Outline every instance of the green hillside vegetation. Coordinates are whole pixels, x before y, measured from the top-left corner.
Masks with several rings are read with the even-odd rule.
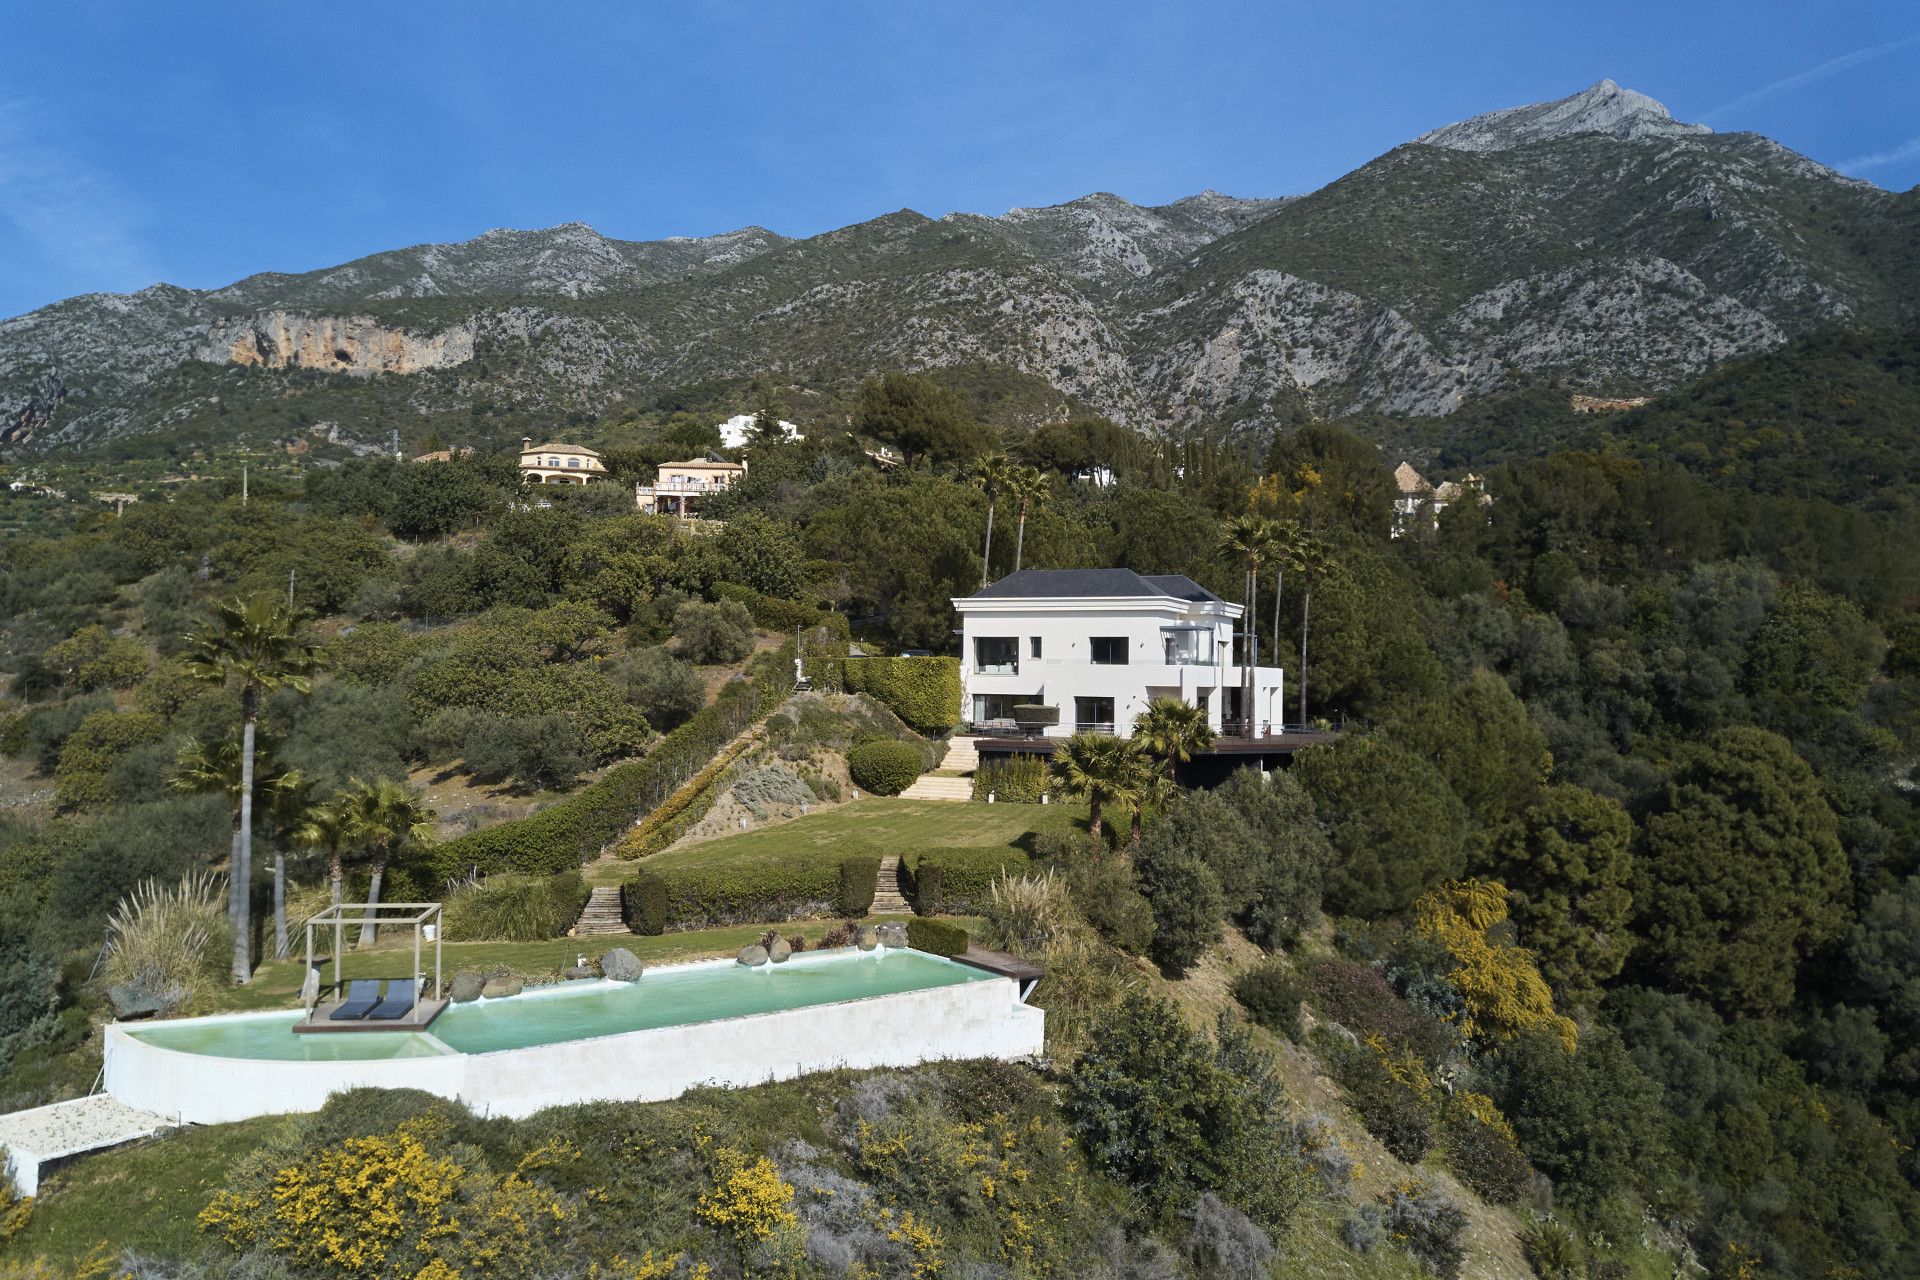
[[[1042,476],[1024,526],[1001,494],[987,569],[1107,565],[1185,574],[1234,599],[1245,557],[1222,548],[1227,522],[1249,514],[1281,521],[1256,620],[1262,652],[1284,654],[1293,716],[1349,726],[1282,773],[1189,793],[1116,765],[1096,843],[1066,806],[862,803],[621,863],[628,871],[822,868],[847,853],[902,855],[911,892],[964,887],[972,938],[1044,961],[1049,1062],[820,1079],[648,1108],[571,1108],[509,1125],[413,1098],[369,1099],[270,1129],[259,1156],[207,1173],[221,1149],[154,1144],[136,1156],[193,1185],[196,1206],[139,1228],[159,1275],[201,1259],[217,1274],[380,1275],[481,1268],[451,1243],[349,1266],[315,1252],[326,1233],[277,1222],[264,1190],[429,1166],[457,1209],[540,1226],[471,1240],[492,1275],[664,1274],[1131,1276],[1358,1274],[1498,1275],[1903,1280],[1920,1268],[1920,972],[1910,943],[1920,909],[1920,663],[1904,452],[1860,452],[1906,387],[1902,349],[1870,335],[1791,355],[1880,391],[1833,434],[1798,437],[1813,473],[1885,474],[1881,498],[1821,480],[1810,491],[1626,440],[1515,457],[1487,470],[1488,507],[1463,502],[1392,537],[1390,458],[1339,425],[1310,424],[1252,450],[1132,439],[1113,424],[981,422],[953,386],[897,375],[851,398],[847,428],[753,447],[751,472],[705,534],[633,514],[615,484],[524,504],[498,458],[428,466],[369,460],[301,471],[240,499],[214,482],[114,513],[77,503],[0,541],[0,747],[54,797],[0,816],[0,1107],[31,1106],[88,1089],[108,997],[92,967],[108,918],[142,881],[217,883],[233,863],[235,811],[218,750],[240,727],[242,691],[188,679],[181,642],[226,597],[296,598],[286,644],[315,647],[319,670],[258,700],[263,785],[252,842],[251,957],[270,955],[273,858],[283,854],[294,904],[325,902],[336,849],[350,898],[380,872],[393,892],[451,893],[432,869],[462,825],[425,822],[403,782],[416,767],[487,771],[556,798],[545,825],[632,822],[719,757],[703,708],[741,704],[770,760],[810,731],[799,699],[762,724],[799,647],[826,672],[850,635],[869,653],[952,649],[952,598],[978,587],[990,497],[968,478],[983,449],[1002,448]],[[28,1238],[63,1267],[89,1239],[71,1207],[118,1167],[108,1155],[57,1176]],[[728,897],[730,925],[827,932],[838,869],[799,898]],[[1710,442],[1755,419],[1726,384],[1645,415]],[[234,1003],[223,941],[160,974],[187,1010]],[[681,444],[681,410],[639,409],[598,423],[637,451]],[[975,882],[922,869],[963,849],[1022,853],[1024,872]],[[653,794],[557,785],[638,762],[676,785]],[[353,822],[293,821],[303,779],[320,802],[359,781]],[[961,234],[904,217],[857,233],[881,242]],[[1084,450],[1112,449],[1116,485],[1075,482]],[[908,731],[845,717],[833,750]],[[540,891],[578,894],[576,840]],[[1764,391],[1812,425],[1821,397]],[[913,452],[914,464],[876,470],[863,446]],[[199,1204],[221,1205],[202,1231],[180,1227]],[[107,974],[139,972],[124,943]]]

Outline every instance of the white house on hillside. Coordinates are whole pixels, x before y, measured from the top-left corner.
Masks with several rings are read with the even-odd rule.
[[[757,421],[756,414],[738,414],[718,425],[722,446],[728,449],[744,448],[751,440]],[[805,439],[796,424],[783,420],[777,420],[782,437],[790,441]]]
[[[1127,569],[1021,570],[968,597],[952,600],[963,619],[963,712],[977,729],[1012,728],[1014,705],[1040,704],[1059,709],[1058,723],[1045,732],[1059,738],[1081,729],[1131,736],[1135,720],[1155,697],[1174,697],[1203,708],[1216,732],[1241,721],[1244,671],[1234,660],[1234,629],[1244,607],[1225,601],[1180,574],[1144,576]],[[1282,669],[1256,667],[1252,713],[1257,731],[1279,733],[1284,707]]]

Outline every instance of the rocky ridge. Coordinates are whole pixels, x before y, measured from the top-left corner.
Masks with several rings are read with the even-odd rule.
[[[1695,377],[1723,360],[1836,324],[1912,322],[1920,293],[1920,193],[1893,193],[1839,175],[1766,139],[1678,123],[1654,100],[1606,82],[1561,101],[1489,114],[1432,132],[1303,197],[1247,201],[1210,192],[1156,207],[1101,193],[1046,208],[929,219],[908,209],[799,241],[754,228],[698,239],[627,243],[575,224],[539,231],[494,231],[462,244],[416,246],[301,275],[258,275],[206,293],[161,285],[129,295],[87,295],[0,323],[0,443],[72,447],[192,423],[306,420],[377,433],[487,406],[534,416],[594,415],[679,385],[776,373],[849,381],[879,369],[988,365],[1018,371],[1132,425],[1176,431],[1225,420],[1254,425],[1306,411],[1446,414],[1472,398],[1551,376],[1601,395],[1643,394]],[[329,390],[344,379],[360,387],[348,401]]]

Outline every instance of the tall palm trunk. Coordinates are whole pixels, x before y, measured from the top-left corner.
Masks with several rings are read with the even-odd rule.
[[[989,564],[997,501],[995,495],[989,493],[989,513],[982,561],[981,584],[983,590],[989,583]]]
[[[1244,675],[1244,712],[1246,720],[1246,736],[1250,739],[1258,736],[1254,707],[1258,650],[1257,617],[1258,562],[1250,561],[1248,576],[1247,639],[1246,665]]]
[[[231,901],[233,945],[232,960],[232,979],[237,983],[249,983],[251,976],[250,918],[251,914],[251,851],[256,724],[258,715],[258,692],[250,686],[242,689],[243,716],[241,792],[237,865],[234,869]]]
[[[1304,580],[1301,638],[1301,655],[1299,681],[1300,687],[1300,718],[1303,726],[1309,723],[1308,716],[1308,672],[1307,668],[1308,642],[1308,631],[1311,597],[1312,573],[1308,571]]]
[[[1100,842],[1102,835],[1101,795],[1096,791],[1089,794],[1090,833],[1096,843]]]
[[[375,846],[368,897],[369,908],[378,906],[381,887],[388,856],[389,847],[385,842]],[[376,936],[376,927],[372,919],[372,912],[370,909],[361,926],[358,945],[364,947],[372,944]]]
[[[1273,610],[1273,628],[1275,639],[1276,662],[1279,662],[1278,653],[1281,646],[1280,630],[1284,575],[1284,562],[1277,563]],[[1283,723],[1277,727],[1284,732],[1284,693],[1282,689],[1279,718]]]
[[[280,960],[286,957],[288,949],[285,906],[285,850],[277,846],[274,851],[273,881],[273,899],[275,942],[275,957]]]
[[[1143,832],[1143,819],[1144,801],[1138,801],[1133,807],[1131,815],[1130,836],[1130,848],[1137,853],[1141,844]]]
[[[331,850],[329,870],[330,882],[331,905],[338,906],[342,902],[343,884],[343,867],[342,856],[339,848],[336,844]]]
[[[1014,572],[1020,571],[1023,557],[1024,535],[1024,529],[1027,517],[1028,503],[1027,499],[1023,498],[1020,503],[1017,529],[1016,552]]]

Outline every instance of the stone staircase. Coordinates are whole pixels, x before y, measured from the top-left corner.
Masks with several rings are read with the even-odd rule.
[[[969,737],[955,737],[949,744],[947,753],[938,769],[923,775],[900,794],[902,799],[965,801],[972,799],[972,775],[979,762],[976,740]]]
[[[902,892],[899,881],[899,858],[891,855],[883,858],[878,874],[875,895],[869,914],[878,915],[910,914],[911,908]]]
[[[626,934],[630,932],[623,918],[620,887],[615,886],[593,887],[588,901],[573,929],[573,936],[588,936]]]

